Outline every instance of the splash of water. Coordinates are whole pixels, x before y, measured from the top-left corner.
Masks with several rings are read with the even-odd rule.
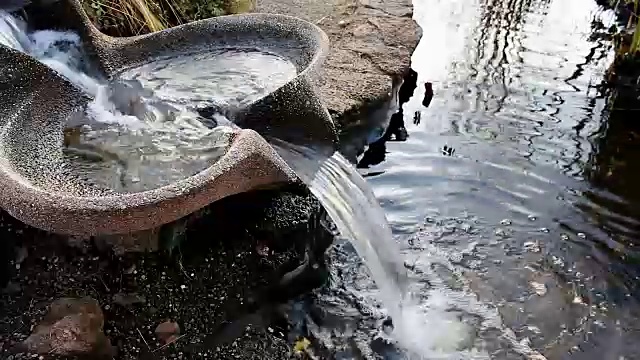
[[[466,341],[467,326],[438,305],[447,302],[434,295],[429,301],[428,307],[410,292],[406,268],[382,208],[367,183],[350,163],[338,151],[327,157],[314,150],[271,139],[271,143],[319,200],[335,224],[341,235],[350,241],[357,253],[364,261],[378,290],[377,297],[385,307],[393,322],[393,338],[403,348],[417,358],[450,358],[461,355],[456,351],[462,342]]]
[[[379,279],[378,284],[387,303],[391,303],[407,292],[407,274],[394,242],[390,227],[382,209],[365,181],[342,155],[335,153],[326,159],[313,150],[273,139],[271,142],[285,160],[308,186],[325,208],[343,236],[354,241],[354,245],[359,255],[365,259],[375,279]]]
[[[97,75],[89,76],[80,55],[80,38],[76,33],[45,30],[27,33],[27,24],[19,18],[15,17],[3,10],[0,10],[0,44],[30,55],[51,68],[89,94],[95,96],[101,81]]]

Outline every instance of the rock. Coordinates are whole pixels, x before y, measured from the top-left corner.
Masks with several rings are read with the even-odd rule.
[[[15,262],[16,264],[20,264],[27,258],[28,254],[28,250],[26,247],[22,246],[23,247],[19,247],[16,252],[17,253],[16,256]]]
[[[321,95],[327,107],[339,124],[345,126],[355,118],[359,120],[377,109],[387,107],[392,99],[397,80],[405,75],[410,68],[411,55],[419,40],[419,28],[412,18],[413,10],[411,0],[258,0],[256,11],[261,12],[277,13],[299,17],[308,21],[315,23],[327,33],[331,42],[331,51],[325,63],[320,89]]]
[[[102,311],[97,301],[88,297],[83,298],[61,298],[52,303],[42,322],[36,327],[31,335],[23,342],[23,346],[31,353],[60,355],[65,356],[90,356],[94,358],[109,358],[113,356],[113,348],[103,332],[104,318]]]
[[[180,334],[180,326],[175,322],[167,321],[158,325],[155,330],[156,336],[165,344],[167,344],[175,341]]]

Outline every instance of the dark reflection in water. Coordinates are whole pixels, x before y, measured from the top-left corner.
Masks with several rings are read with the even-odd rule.
[[[388,126],[380,138],[370,143],[357,164],[357,168],[367,168],[373,165],[376,165],[384,161],[386,154],[386,143],[391,140],[400,141],[406,141],[408,135],[404,121],[404,113],[403,106],[410,100],[417,85],[418,74],[411,69],[403,81],[398,91],[398,110],[390,118]]]
[[[612,59],[611,43],[597,33],[614,22],[612,13],[603,10],[592,0],[415,0],[416,18],[425,35],[412,60],[418,76],[413,97],[404,106],[397,123],[409,133],[404,142],[390,142],[396,136],[393,127],[359,159],[359,166],[382,203],[412,269],[419,269],[421,263],[435,269],[434,253],[443,255],[482,301],[496,306],[506,327],[513,330],[515,338],[551,359],[640,359],[640,305],[640,261],[638,247],[640,232],[640,173],[633,162],[640,156],[640,125],[634,124],[638,111],[608,107],[609,97],[602,93],[600,84]],[[487,335],[486,350],[496,359],[516,359],[505,344]],[[454,309],[458,300],[448,298]]]
[[[637,103],[631,103],[619,98],[612,101],[609,109],[603,113],[603,121],[598,132],[593,135],[594,150],[584,172],[595,189],[585,192],[584,196],[599,207],[599,211],[588,211],[593,222],[597,223],[610,239],[609,243],[599,244],[602,249],[607,252],[610,258],[616,260],[612,266],[618,278],[636,299],[640,299],[640,243],[637,236],[640,232],[640,175],[636,163],[640,156],[640,126],[635,120],[640,114]]]

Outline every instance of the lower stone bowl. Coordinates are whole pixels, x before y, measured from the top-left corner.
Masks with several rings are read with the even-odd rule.
[[[296,67],[296,75],[268,94],[228,112],[232,120],[243,129],[235,132],[225,154],[207,168],[194,175],[161,187],[139,192],[122,193],[96,188],[69,172],[63,157],[63,132],[67,123],[91,101],[84,92],[30,56],[0,45],[0,143],[0,182],[4,188],[0,193],[0,207],[22,222],[47,231],[71,235],[89,236],[132,233],[155,228],[182,218],[224,197],[260,188],[296,181],[296,175],[265,139],[273,138],[331,152],[336,148],[337,134],[330,116],[315,92],[316,74],[328,49],[328,38],[318,27],[302,20],[282,15],[256,14],[225,16],[187,24],[148,35],[129,38],[112,38],[98,32],[90,22],[77,0],[57,2],[47,13],[54,23],[80,33],[88,50],[107,78],[113,78],[123,71],[155,60],[189,52],[213,52],[222,49],[258,49],[276,54],[290,61]]]

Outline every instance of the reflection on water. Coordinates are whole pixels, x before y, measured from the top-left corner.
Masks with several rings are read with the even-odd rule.
[[[477,325],[479,340],[473,342],[496,359],[535,358],[534,353],[517,349],[516,343],[538,351],[548,359],[638,359],[640,348],[636,340],[640,332],[638,237],[640,229],[640,193],[634,186],[639,174],[632,161],[640,154],[640,128],[629,120],[637,118],[637,110],[607,110],[609,99],[599,86],[613,57],[609,42],[592,32],[607,27],[614,21],[612,13],[601,9],[591,0],[415,0],[416,18],[425,35],[413,57],[413,68],[418,74],[411,99],[403,107],[401,125],[409,135],[396,142],[397,133],[377,140],[359,157],[360,172],[367,177],[384,208],[418,288],[437,280],[453,289],[443,301],[471,325],[487,314],[465,308],[455,289],[471,289],[483,303],[496,307],[504,328],[497,332]],[[349,277],[343,268],[342,281],[360,284],[364,281],[356,269]],[[344,252],[334,255],[337,262],[346,262]]]

